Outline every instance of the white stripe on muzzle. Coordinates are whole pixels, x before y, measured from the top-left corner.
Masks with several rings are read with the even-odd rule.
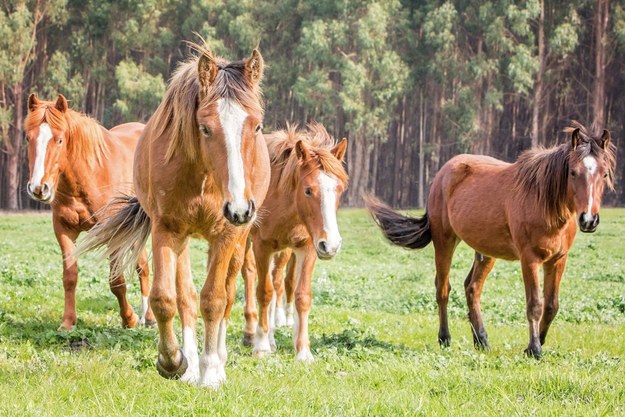
[[[30,181],[29,181],[31,189],[42,186],[41,182],[45,173],[45,162],[47,149],[49,141],[53,138],[53,135],[50,126],[46,123],[42,123],[39,128],[39,134],[37,139],[36,154],[32,175]]]

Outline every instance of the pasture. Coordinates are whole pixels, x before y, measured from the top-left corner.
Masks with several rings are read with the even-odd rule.
[[[239,277],[239,289],[228,332],[227,381],[217,392],[160,378],[155,369],[157,331],[151,328],[121,330],[117,304],[107,285],[108,265],[88,255],[79,260],[80,273],[77,294],[78,326],[69,333],[57,332],[63,309],[60,250],[52,232],[50,214],[0,214],[0,415],[39,416],[73,415],[88,416],[132,415],[151,416],[278,415],[282,416],[423,415],[625,415],[625,209],[604,209],[597,233],[577,235],[561,285],[560,310],[549,332],[542,360],[529,359],[522,353],[528,342],[524,292],[519,263],[498,261],[485,286],[481,305],[492,351],[475,351],[467,318],[467,309],[462,285],[474,255],[463,243],[453,258],[449,309],[452,346],[442,350],[437,343],[438,320],[434,284],[433,247],[414,252],[390,246],[364,210],[340,210],[339,221],[344,243],[341,253],[332,261],[317,263],[313,285],[313,306],[310,318],[311,349],[316,361],[308,365],[295,362],[290,329],[277,329],[278,352],[271,357],[256,359],[241,343],[243,331],[243,284]],[[195,283],[199,291],[206,275],[206,242],[192,241],[192,264]],[[128,278],[130,300],[135,307],[141,305],[138,278]],[[198,340],[202,340],[203,330],[198,326]]]

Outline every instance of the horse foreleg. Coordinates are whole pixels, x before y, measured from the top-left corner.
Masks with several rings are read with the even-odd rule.
[[[539,359],[542,354],[542,350],[539,335],[539,329],[543,306],[543,301],[540,292],[539,270],[540,264],[538,263],[521,259],[526,298],[526,312],[529,325],[529,341],[528,346],[525,352],[528,355]]]
[[[157,369],[161,376],[171,379],[177,379],[184,375],[188,366],[187,360],[180,349],[173,327],[173,323],[176,310],[176,301],[177,297],[176,286],[176,275],[178,255],[183,249],[185,238],[172,233],[166,228],[156,223],[152,225],[152,235],[154,276],[149,301],[157,322],[159,334]]]
[[[295,283],[295,273],[296,261],[295,257],[291,250],[289,260],[287,265],[285,281],[286,305],[286,326],[294,326],[294,305]]]
[[[567,255],[565,255],[554,262],[544,264],[544,309],[540,324],[540,344],[543,345],[549,328],[559,309],[559,288],[562,276],[564,271],[567,258]]]
[[[61,324],[58,330],[64,330],[69,331],[76,324],[77,320],[75,299],[75,295],[78,276],[77,260],[71,256],[74,249],[74,243],[78,235],[77,233],[65,229],[60,226],[60,222],[56,221],[53,222],[55,235],[60,246],[63,259],[63,276],[64,298],[64,311]]]
[[[469,313],[469,318],[472,328],[474,344],[477,348],[489,349],[489,345],[486,331],[482,319],[480,300],[483,286],[488,275],[494,266],[496,259],[481,255],[476,252],[472,268],[464,283],[465,291]]]
[[[178,256],[176,263],[176,301],[182,327],[182,352],[187,361],[188,366],[186,371],[181,377],[182,382],[196,383],[199,379],[199,359],[196,333],[197,311],[197,292],[193,281],[190,261],[189,246],[189,240],[187,239],[182,250]]]
[[[224,368],[227,360],[226,337],[226,331],[231,312],[236,296],[236,280],[238,275],[242,268],[246,254],[246,247],[247,233],[245,233],[240,240],[235,249],[231,259],[226,278],[226,306],[224,316],[224,324],[223,329],[220,327],[219,344],[219,355]]]
[[[435,257],[436,275],[435,279],[436,291],[436,298],[439,311],[439,326],[438,341],[441,346],[446,347],[450,345],[451,339],[448,324],[448,314],[447,309],[449,294],[451,287],[449,283],[449,275],[453,254],[458,241],[454,238],[448,238],[444,239],[438,239],[434,240],[435,252]]]
[[[257,270],[256,269],[256,261],[251,246],[251,242],[249,238],[245,247],[245,253],[241,272],[244,280],[245,298],[244,314],[245,318],[245,325],[243,339],[243,346],[252,346],[255,336],[258,318],[258,315],[256,307],[255,286]]]
[[[275,312],[275,323],[276,327],[282,327],[287,325],[286,320],[284,296],[285,294],[284,269],[290,257],[291,251],[287,249],[278,253],[274,257],[274,265],[272,273],[276,301]]]
[[[145,247],[141,252],[139,259],[136,266],[136,271],[138,275],[139,279],[142,298],[141,313],[139,324],[147,326],[154,326],[156,323],[154,316],[149,304],[150,283],[149,280],[149,265],[147,253]]]
[[[225,315],[227,303],[226,280],[231,259],[236,245],[225,238],[223,241],[210,242],[209,249],[208,272],[206,280],[200,294],[200,307],[204,323],[205,332],[204,337],[204,349],[200,358],[200,385],[205,387],[216,388],[226,380],[225,368],[220,356],[220,345],[225,351],[226,322]]]
[[[258,325],[256,331],[253,353],[258,356],[263,356],[272,352],[270,341],[270,326],[275,327],[274,323],[270,324],[269,315],[269,309],[274,293],[270,273],[270,266],[272,255],[270,248],[265,248],[260,240],[256,240],[253,245],[258,275],[258,282],[256,291],[256,295],[259,309]]]
[[[309,362],[314,359],[310,350],[310,345],[308,329],[308,321],[312,300],[312,279],[314,267],[316,259],[316,253],[312,246],[307,248],[294,251],[296,259],[296,278],[295,303],[297,314],[296,313],[293,333],[294,345],[296,352],[296,360],[300,361]]]
[[[111,260],[110,265],[110,269],[111,273],[109,277],[109,286],[111,291],[115,296],[118,302],[120,310],[120,314],[122,321],[122,327],[127,328],[134,328],[139,322],[139,317],[134,312],[126,297],[127,291],[126,282],[123,273],[121,273],[116,276],[112,275],[115,268],[114,264]]]

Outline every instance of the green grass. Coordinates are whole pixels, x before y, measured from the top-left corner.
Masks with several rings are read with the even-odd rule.
[[[47,214],[0,215],[0,416],[223,415],[281,416],[424,415],[625,415],[625,209],[604,209],[598,233],[577,236],[561,286],[560,311],[550,330],[542,361],[526,358],[522,353],[527,343],[524,294],[519,263],[499,261],[487,282],[481,302],[492,351],[484,353],[473,349],[462,284],[472,262],[472,251],[460,244],[453,263],[450,308],[452,348],[442,350],[437,343],[438,322],[434,292],[433,248],[413,252],[390,246],[362,210],[342,210],[339,217],[345,247],[335,260],[316,264],[310,334],[315,363],[307,365],[294,362],[290,330],[278,329],[278,352],[270,358],[256,359],[241,343],[243,325],[241,284],[227,339],[229,354],[226,384],[216,392],[160,378],[154,368],[157,335],[154,329],[121,330],[116,302],[108,289],[106,263],[89,256],[81,260],[77,298],[79,321],[76,330],[69,333],[57,333],[63,306],[60,253]],[[192,257],[195,282],[200,288],[205,277],[206,243],[194,240]],[[132,304],[140,305],[137,279],[129,278],[129,292]]]

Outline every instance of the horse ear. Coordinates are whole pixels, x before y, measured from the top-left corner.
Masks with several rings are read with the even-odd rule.
[[[59,94],[57,100],[55,104],[55,108],[61,112],[66,112],[68,109],[68,104],[66,98],[61,94]]]
[[[28,107],[29,111],[32,111],[36,109],[40,102],[36,94],[35,93],[31,93],[28,98]]]
[[[201,56],[198,62],[198,76],[202,91],[206,91],[210,87],[216,78],[218,69],[216,64],[215,59],[210,51],[208,51]]]
[[[602,135],[600,139],[599,144],[603,149],[606,149],[608,146],[611,139],[611,135],[609,131],[606,129],[604,129]]]
[[[303,162],[308,160],[309,158],[310,160],[310,154],[308,150],[302,140],[299,140],[296,144],[295,146],[296,154],[299,160]]]
[[[339,161],[343,161],[344,158],[346,153],[347,147],[347,140],[348,139],[344,138],[331,150],[331,152]]]
[[[580,130],[579,128],[575,128],[573,131],[571,136],[572,140],[572,149],[576,149],[579,144],[581,143],[581,139],[580,134],[579,135]]]
[[[263,76],[264,61],[258,49],[254,49],[251,56],[247,60],[245,63],[245,74],[254,85],[259,84]]]

